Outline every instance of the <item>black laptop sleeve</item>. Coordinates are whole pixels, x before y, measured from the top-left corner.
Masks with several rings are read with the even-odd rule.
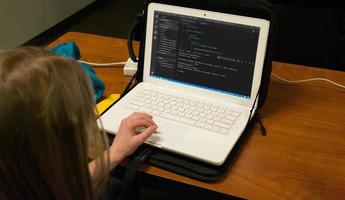
[[[265,133],[265,130],[259,118],[258,110],[263,106],[267,96],[272,64],[272,55],[274,36],[274,30],[276,22],[274,11],[272,6],[267,0],[179,0],[150,0],[145,3],[143,13],[137,16],[130,32],[128,40],[129,53],[132,59],[138,62],[138,70],[135,76],[135,82],[137,83],[143,81],[143,70],[145,42],[147,8],[150,3],[154,2],[173,5],[193,8],[252,17],[265,19],[270,21],[270,26],[263,71],[261,83],[258,95],[259,97],[256,114],[248,122],[248,124],[244,132],[224,163],[220,166],[215,166],[203,163],[186,157],[150,147],[146,145],[138,150],[136,155],[146,149],[151,149],[145,158],[145,162],[152,165],[192,178],[202,181],[208,182],[212,182],[220,179],[235,161],[252,128],[256,122],[260,123],[262,132]],[[139,56],[135,55],[131,44],[133,39],[136,39],[140,41],[140,45]],[[130,90],[134,84],[130,83],[124,94]],[[134,169],[127,169],[133,171]]]

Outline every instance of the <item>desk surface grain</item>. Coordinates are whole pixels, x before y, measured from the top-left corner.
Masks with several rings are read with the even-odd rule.
[[[233,167],[229,169],[223,179],[213,183],[205,183],[182,176],[148,165],[141,167],[144,172],[165,178],[220,192],[245,198],[256,199],[344,199],[345,197],[345,89],[340,88],[326,82],[317,81],[295,84],[288,84],[276,78],[271,76],[268,98],[261,112],[262,121],[268,132],[267,136],[262,136],[258,124],[253,130],[245,143],[240,154]],[[80,33],[69,32],[51,44],[52,46],[65,41],[74,40],[80,48],[83,60],[94,62],[112,62],[125,61],[128,57],[126,40]],[[324,77],[345,85],[345,72],[335,71],[277,62],[273,62],[273,72],[287,79],[296,80],[317,77]],[[107,88],[105,96],[114,93],[121,93],[124,87],[130,78],[124,77],[122,67],[116,68],[95,68],[96,73],[105,83]],[[137,42],[134,47],[138,48]]]

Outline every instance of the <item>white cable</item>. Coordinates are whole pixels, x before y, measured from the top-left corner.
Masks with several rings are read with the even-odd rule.
[[[283,78],[272,72],[272,75],[281,80],[289,83],[299,83],[313,81],[324,81],[328,82],[337,86],[345,89],[345,86],[330,80],[325,78],[318,78],[320,77],[307,79],[299,80],[288,80]]]
[[[324,81],[328,82],[337,86],[345,89],[345,86],[330,80],[325,78],[318,78],[320,77],[307,79],[297,80],[288,80],[284,78],[283,78],[276,74],[272,72],[272,75],[281,80],[290,83],[299,83],[313,81]],[[109,67],[114,66],[125,65],[126,63],[126,61],[122,62],[106,63],[96,63],[79,60],[80,63],[82,63],[94,66]]]
[[[125,63],[127,62],[122,62],[106,63],[96,63],[90,62],[79,60],[77,60],[81,63],[82,63],[94,66],[105,67],[119,66],[127,64]]]

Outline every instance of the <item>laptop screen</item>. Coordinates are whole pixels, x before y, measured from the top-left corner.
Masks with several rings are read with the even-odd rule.
[[[150,77],[160,79],[168,80],[228,94],[248,99],[251,97],[253,78],[259,38],[260,27],[197,17],[161,11],[154,11],[151,60]]]

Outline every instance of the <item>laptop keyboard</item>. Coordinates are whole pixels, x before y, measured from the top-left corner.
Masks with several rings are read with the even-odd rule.
[[[208,103],[202,103],[194,99],[182,97],[178,97],[178,96],[147,89],[137,94],[130,102],[126,104],[126,107],[133,110],[148,113],[154,116],[160,116],[160,117],[180,122],[181,123],[219,133],[225,134],[229,133],[230,130],[240,114],[239,111],[232,110]]]

